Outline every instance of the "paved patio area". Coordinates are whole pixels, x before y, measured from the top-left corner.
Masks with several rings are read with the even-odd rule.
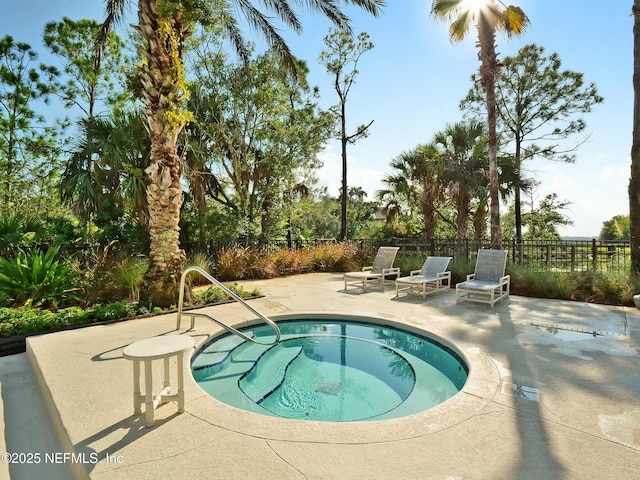
[[[132,363],[122,358],[122,350],[132,342],[152,336],[176,333],[193,336],[199,345],[220,328],[205,319],[196,319],[196,331],[187,331],[189,318],[183,318],[181,331],[175,332],[175,314],[32,337],[28,342],[28,357],[33,370],[28,372],[27,354],[0,360],[0,408],[5,450],[35,453],[53,442],[31,437],[36,431],[60,433],[58,464],[0,466],[1,479],[7,471],[11,478],[65,478],[71,468],[77,478],[108,479],[370,479],[635,479],[640,469],[640,311],[628,308],[516,297],[495,306],[456,302],[453,291],[430,297],[402,296],[397,299],[391,281],[385,292],[344,289],[340,274],[310,274],[263,281],[240,282],[248,289],[258,287],[266,296],[250,304],[270,316],[312,313],[370,316],[392,323],[427,330],[459,350],[470,365],[470,377],[462,392],[438,407],[409,417],[374,422],[334,423],[286,420],[245,412],[221,403],[205,394],[189,375],[186,381],[186,412],[178,414],[174,403],[159,406],[154,427],[145,429],[142,417],[132,415]],[[35,377],[40,379],[44,401],[51,413],[51,427],[37,425],[16,432],[15,422],[38,418],[38,403],[19,405],[16,392],[35,388]],[[208,313],[235,326],[250,323],[254,317],[237,303],[207,308]]]

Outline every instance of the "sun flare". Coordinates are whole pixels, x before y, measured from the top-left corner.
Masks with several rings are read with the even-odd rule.
[[[463,0],[461,6],[461,8],[465,10],[469,10],[475,13],[476,13],[481,9],[487,5],[488,1],[489,0]]]

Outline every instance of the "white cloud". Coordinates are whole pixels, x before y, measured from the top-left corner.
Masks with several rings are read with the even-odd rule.
[[[626,214],[628,210],[628,201],[627,190],[629,170],[627,165],[622,165],[613,163],[605,164],[598,162],[594,165],[582,164],[574,164],[566,165],[560,164],[546,165],[539,176],[542,182],[536,194],[538,200],[550,193],[556,193],[561,201],[567,200],[572,203],[565,212],[574,222],[573,226],[564,227],[559,229],[561,235],[597,237],[602,227],[603,222],[619,214]]]
[[[347,182],[349,187],[359,187],[366,191],[368,196],[367,200],[373,200],[376,192],[382,188],[382,178],[387,174],[384,171],[369,165],[364,164],[359,158],[348,154]],[[328,193],[333,196],[337,196],[341,185],[342,171],[342,162],[341,155],[337,148],[333,145],[328,145],[323,152],[318,155],[323,164],[317,173],[319,185],[328,187]]]

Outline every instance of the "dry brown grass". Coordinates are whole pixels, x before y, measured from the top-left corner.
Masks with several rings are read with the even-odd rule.
[[[358,266],[358,251],[355,245],[333,243],[317,245],[311,248],[305,248],[297,250],[283,250],[271,253],[263,253],[259,249],[248,247],[239,247],[223,249],[220,254],[216,267],[218,275],[223,281],[250,279],[260,279],[318,271],[328,271],[335,272],[356,270]]]

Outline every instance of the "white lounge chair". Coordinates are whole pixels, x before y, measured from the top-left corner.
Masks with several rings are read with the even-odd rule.
[[[451,272],[446,270],[452,257],[437,257],[433,256],[427,258],[421,270],[415,270],[410,272],[410,276],[402,277],[396,279],[396,297],[398,297],[400,291],[405,291],[409,293],[421,294],[424,300],[428,294],[437,293],[450,288],[451,284]]]
[[[381,291],[384,291],[384,283],[386,275],[396,275],[396,278],[400,276],[400,269],[392,267],[399,247],[380,247],[377,253],[372,266],[368,267],[363,267],[362,271],[358,272],[349,272],[344,274],[345,289],[346,291],[348,286],[353,286],[361,288],[366,292],[369,283],[377,283],[381,286]]]
[[[504,298],[508,298],[510,287],[510,276],[505,274],[507,251],[503,250],[485,249],[480,249],[477,256],[475,269],[475,273],[467,276],[467,280],[456,285],[456,303],[466,300],[490,304],[491,309],[495,303]]]

